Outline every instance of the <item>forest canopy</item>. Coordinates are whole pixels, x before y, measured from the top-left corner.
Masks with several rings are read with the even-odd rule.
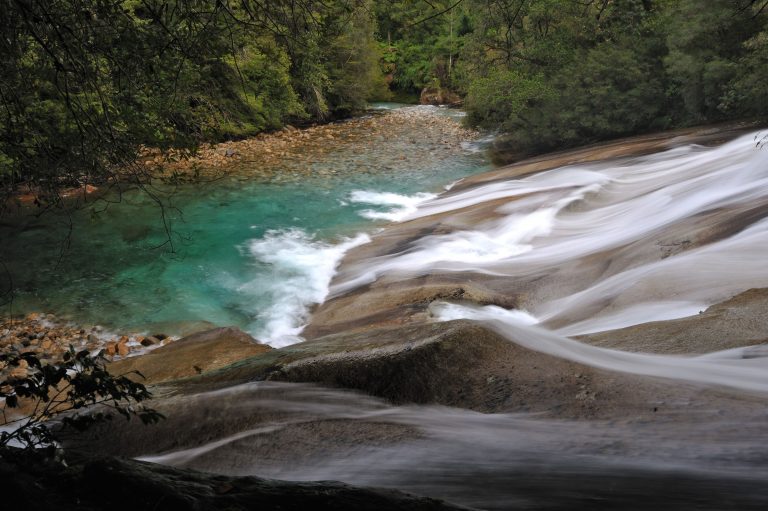
[[[151,178],[143,167],[134,165],[143,147],[192,149],[201,142],[240,138],[303,121],[321,121],[362,110],[368,100],[387,94],[380,67],[370,0],[186,1],[138,0],[0,0],[0,179],[7,199],[22,185],[35,188],[42,206],[59,203],[59,190],[109,180],[141,182]]]
[[[379,39],[387,44],[393,64],[393,85],[415,91],[431,84],[450,88],[464,96],[469,123],[506,133],[506,146],[520,155],[552,150],[631,134],[733,119],[765,120],[768,107],[768,0],[467,0],[421,1],[382,2],[377,4]],[[430,14],[447,10],[441,15],[430,18]]]
[[[730,119],[764,119],[768,113],[768,0],[407,0],[380,2],[369,0],[181,1],[151,0],[0,0],[0,183],[7,200],[21,185],[36,189],[41,206],[57,204],[60,189],[113,180],[136,183],[150,178],[136,163],[142,148],[193,149],[201,142],[241,138],[303,122],[319,122],[356,114],[374,100],[417,96],[423,88],[445,89],[462,96],[470,124],[503,132],[512,153],[521,156],[631,134]]]

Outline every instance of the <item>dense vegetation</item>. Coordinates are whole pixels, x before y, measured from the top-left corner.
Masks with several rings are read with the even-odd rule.
[[[505,132],[513,153],[522,155],[647,131],[736,118],[764,118],[768,113],[768,0],[401,0],[381,3],[370,0],[185,1],[171,0],[0,0],[0,185],[7,198],[16,195],[21,184],[33,188],[42,207],[58,204],[60,189],[107,181],[139,185],[151,179],[146,168],[135,164],[143,147],[193,149],[199,142],[244,137],[293,123],[319,121],[355,114],[370,100],[418,93],[425,87],[450,89],[464,97],[469,123]]]
[[[507,132],[507,145],[519,154],[550,150],[635,133],[730,119],[764,119],[768,112],[768,3],[764,0],[463,0],[396,2],[378,8],[380,38],[388,42],[394,67],[393,85],[414,90],[433,84],[452,88],[464,95],[470,123]],[[429,14],[447,10],[445,14],[432,18]]]
[[[32,186],[42,207],[58,203],[60,189],[103,181],[141,183],[151,178],[144,167],[134,164],[143,145],[156,148],[194,148],[198,142],[241,137],[279,128],[290,122],[315,121],[350,114],[364,107],[368,99],[386,93],[373,34],[374,23],[369,0],[191,1],[141,0],[0,0],[0,182],[7,197],[17,192],[19,183]]]

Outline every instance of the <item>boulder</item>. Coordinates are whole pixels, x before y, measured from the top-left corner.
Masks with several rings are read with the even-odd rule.
[[[437,404],[470,409],[487,413],[514,412],[540,412],[563,418],[606,418],[618,413],[628,416],[653,416],[654,402],[685,398],[696,404],[703,399],[699,390],[681,384],[670,386],[648,378],[596,369],[524,348],[473,322],[459,321],[390,326],[330,335],[271,351],[185,382],[185,392],[201,392],[227,385],[263,380],[312,383],[358,390],[383,398],[395,404]]]
[[[462,100],[457,94],[445,88],[439,87],[426,87],[421,91],[420,98],[420,104],[425,105],[456,105],[461,104]]]
[[[146,377],[145,383],[158,383],[193,376],[223,367],[236,361],[269,351],[271,347],[259,343],[249,335],[234,327],[224,327],[197,333],[180,339],[140,357],[134,357],[114,362],[108,368],[114,375],[137,370]]]

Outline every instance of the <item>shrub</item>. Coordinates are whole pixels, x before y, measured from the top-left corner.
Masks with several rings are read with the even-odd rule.
[[[102,351],[94,357],[86,350],[76,352],[72,346],[64,355],[62,362],[57,364],[45,364],[32,352],[0,354],[0,367],[7,376],[0,381],[0,398],[4,401],[2,413],[4,431],[0,432],[0,448],[16,443],[28,449],[56,446],[57,430],[49,426],[48,420],[60,416],[61,429],[69,427],[81,431],[98,422],[112,419],[115,413],[128,419],[135,414],[144,424],[155,423],[164,416],[152,408],[133,406],[151,398],[151,394],[143,384],[135,382],[128,378],[129,373],[117,376],[108,373]],[[19,418],[9,419],[7,413],[10,409],[19,409],[22,404],[29,412]],[[142,377],[140,373],[132,372]]]

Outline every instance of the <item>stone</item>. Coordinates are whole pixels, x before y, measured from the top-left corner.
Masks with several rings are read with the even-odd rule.
[[[249,335],[233,327],[211,329],[188,336],[156,349],[143,356],[132,357],[114,362],[108,367],[111,373],[126,373],[136,369],[147,377],[142,383],[155,383],[189,377],[214,370],[250,357],[271,351],[271,347],[259,343]],[[146,339],[153,339],[152,335]]]
[[[141,345],[146,347],[151,346],[160,341],[153,337],[147,337],[142,339],[140,342]]]
[[[23,367],[17,367],[13,369],[12,369],[9,374],[9,379],[23,379],[27,377],[28,376],[28,372],[27,368]]]

